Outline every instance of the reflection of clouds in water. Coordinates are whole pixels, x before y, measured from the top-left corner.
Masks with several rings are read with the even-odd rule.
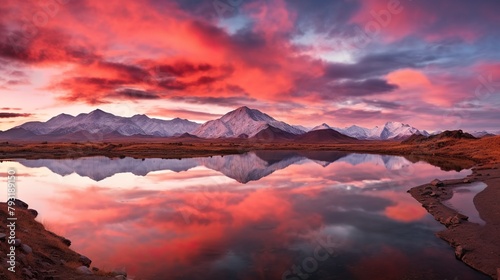
[[[156,163],[145,161],[143,166],[134,166],[135,160],[113,160],[108,162],[119,166],[102,168],[105,172],[117,170],[124,172],[146,172],[147,176],[136,176],[129,173],[117,173],[98,182],[73,174],[66,177],[71,183],[59,182],[59,176],[45,170],[47,177],[36,184],[27,184],[26,200],[37,210],[37,204],[46,205],[42,212],[55,230],[72,240],[74,249],[90,256],[98,266],[109,267],[125,266],[131,274],[153,279],[158,275],[168,275],[173,279],[221,279],[225,278],[244,279],[280,278],[285,269],[309,256],[317,244],[316,239],[330,236],[342,241],[342,250],[338,257],[328,259],[316,273],[352,278],[356,271],[349,271],[347,267],[362,269],[363,264],[376,263],[386,250],[410,262],[417,258],[421,261],[412,265],[422,268],[435,267],[422,256],[437,255],[441,260],[436,265],[456,266],[452,253],[448,259],[448,248],[435,238],[432,229],[421,225],[432,220],[427,214],[411,210],[415,205],[421,207],[405,193],[404,184],[414,185],[438,177],[461,176],[456,173],[446,173],[426,164],[414,164],[415,176],[407,178],[394,176],[383,161],[352,164],[341,160],[346,154],[314,154],[314,160],[333,161],[324,167],[293,152],[285,153],[249,154],[245,157],[217,157],[200,160],[186,172],[174,172],[186,167],[180,160],[174,160],[181,165],[164,171],[161,160]],[[407,267],[402,272],[387,266],[385,273],[403,274],[413,267]],[[219,173],[243,180],[259,178],[244,185]],[[68,163],[70,167],[80,168],[88,163]],[[19,165],[20,171],[27,172],[32,169]],[[371,156],[366,159],[377,159]]]
[[[447,206],[469,217],[468,221],[482,225],[487,223],[483,220],[482,220],[474,204],[474,197],[479,193],[483,191],[487,186],[485,183],[479,182],[466,185],[462,187],[458,187],[453,189],[453,194],[452,198],[443,202]]]

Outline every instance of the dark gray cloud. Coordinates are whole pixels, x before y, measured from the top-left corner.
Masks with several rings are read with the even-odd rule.
[[[352,64],[342,63],[329,63],[326,68],[325,76],[329,78],[336,79],[348,78],[351,79],[360,79],[385,75],[395,70],[403,68],[420,68],[437,59],[437,57],[430,54],[425,54],[417,52],[407,51],[395,51],[391,52],[374,53],[363,56],[360,60]]]
[[[350,80],[337,83],[329,87],[332,93],[336,96],[352,96],[350,97],[359,96],[364,96],[390,92],[398,88],[396,85],[390,84],[386,81],[381,79],[369,79],[365,80],[359,81],[354,81]],[[329,95],[329,92],[324,94],[325,97]]]
[[[175,101],[179,101],[196,104],[211,104],[236,107],[245,105],[256,101],[256,99],[245,96],[220,97],[199,96],[171,96],[167,98]]]
[[[0,112],[0,118],[11,118],[24,117],[28,117],[32,115],[28,113],[18,113],[4,112]]]
[[[132,99],[130,100],[138,99],[142,99],[149,100],[158,99],[162,98],[158,95],[154,93],[140,90],[130,89],[122,89],[114,92],[107,96],[109,97],[118,98],[122,97],[126,99]]]

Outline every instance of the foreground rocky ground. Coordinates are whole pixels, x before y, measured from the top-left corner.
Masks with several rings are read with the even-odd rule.
[[[45,229],[44,226],[35,220],[37,214],[37,210],[29,209],[27,204],[17,199],[14,209],[16,219],[15,224],[15,235],[14,244],[9,244],[9,239],[11,234],[10,221],[7,220],[9,211],[7,203],[0,203],[0,218],[2,221],[0,228],[0,248],[2,264],[0,267],[0,279],[10,280],[21,279],[55,280],[100,279],[126,279],[126,273],[117,271],[113,272],[105,272],[101,271],[97,268],[91,266],[92,260],[73,251],[69,247],[71,242],[63,237],[57,235]],[[14,246],[15,262],[11,263],[7,256],[11,251],[11,246]],[[10,268],[12,264],[14,269]]]
[[[448,242],[455,250],[456,257],[472,267],[490,276],[494,279],[500,279],[500,243],[498,239],[500,235],[500,206],[499,202],[500,194],[500,164],[481,164],[473,169],[473,173],[466,178],[459,180],[435,180],[431,183],[412,188],[409,193],[420,202],[435,219],[444,225],[446,229],[437,233],[437,236]],[[481,217],[487,224],[481,225],[468,221],[468,217],[442,204],[442,202],[453,197],[453,188],[474,182],[484,182],[488,187],[474,197],[474,203]]]

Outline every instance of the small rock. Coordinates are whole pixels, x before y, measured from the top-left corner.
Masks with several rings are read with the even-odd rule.
[[[22,270],[22,274],[30,279],[33,278],[34,278],[34,276],[32,272],[28,269],[27,268],[23,268]]]
[[[114,277],[116,278],[114,279],[121,280],[127,280],[127,277],[122,275],[118,275]]]
[[[117,276],[122,275],[126,277],[127,276],[127,272],[123,269],[115,269],[112,273],[112,275]]]
[[[463,183],[467,183],[465,184],[471,183],[471,180],[467,178],[466,177],[463,181]]]
[[[32,249],[31,247],[25,244],[22,244],[21,247],[23,251],[27,254],[31,254],[33,250]]]
[[[463,257],[465,253],[465,249],[461,246],[460,245],[455,248],[455,254],[456,258],[461,260]]]
[[[36,210],[32,209],[28,209],[28,212],[34,216],[36,218],[38,216],[38,212]]]
[[[94,273],[86,266],[81,266],[76,269],[79,273],[83,274],[87,274],[90,275]]]
[[[5,241],[6,239],[6,234],[2,233],[0,233],[0,241]]]
[[[430,184],[434,186],[439,187],[444,186],[444,183],[441,181],[437,179],[434,179]]]
[[[21,200],[17,199],[15,199],[14,202],[15,206],[20,207],[18,208],[28,209],[29,205]]]
[[[61,259],[60,261],[60,265],[65,265],[67,262],[65,260]]]
[[[84,266],[89,267],[92,262],[88,257],[81,255],[79,259],[79,262],[84,265]]]
[[[424,195],[429,195],[433,193],[431,190],[426,190],[421,194]]]
[[[92,267],[92,271],[96,272],[99,271],[99,268],[96,267]]]
[[[71,241],[69,239],[62,237],[61,238],[61,242],[62,240],[63,244],[67,245],[69,247],[71,245]]]
[[[455,217],[454,215],[451,219],[451,224],[460,224],[460,222],[461,222],[459,218],[455,215]]]
[[[433,197],[437,197],[440,195],[438,193],[432,192],[431,192],[430,196]]]
[[[458,213],[455,215],[461,220],[467,220],[470,218],[468,216]]]
[[[15,238],[14,243],[13,245],[16,247],[18,247],[22,245],[22,243],[20,239],[16,239]]]

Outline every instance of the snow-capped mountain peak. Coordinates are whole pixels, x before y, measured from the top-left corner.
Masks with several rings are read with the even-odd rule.
[[[322,124],[317,126],[311,129],[310,131],[322,130],[327,129],[334,129],[327,124],[325,123]]]
[[[261,112],[261,111],[243,106],[226,114],[218,119],[207,122],[193,132],[194,135],[204,138],[215,138],[238,137],[241,135],[245,135],[248,137],[252,137],[261,131],[271,126],[292,134],[303,134],[304,131],[280,121],[278,121],[266,114]]]
[[[407,124],[399,122],[392,121],[387,123],[383,126],[376,126],[370,129],[355,125],[349,127],[343,128],[332,128],[343,134],[352,137],[363,140],[382,140],[399,139],[403,139],[408,137],[414,134],[421,134],[426,136],[429,134],[425,131],[421,131]]]

